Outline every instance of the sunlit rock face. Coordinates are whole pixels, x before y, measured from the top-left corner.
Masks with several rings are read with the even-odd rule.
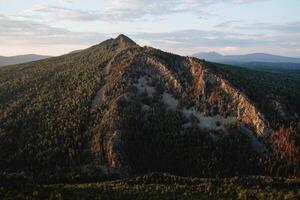
[[[249,100],[246,96],[239,92],[235,89],[229,84],[225,81],[221,79],[221,88],[232,97],[233,102],[231,102],[235,105],[236,109],[237,118],[243,123],[254,128],[258,134],[264,134],[266,131],[266,127],[263,116]]]
[[[194,83],[193,90],[196,96],[201,96],[202,103],[207,104],[207,103],[212,105],[215,104],[220,108],[218,109],[224,112],[229,112],[235,116],[239,121],[248,126],[254,129],[257,134],[262,135],[267,132],[267,128],[263,114],[259,112],[255,106],[242,92],[235,88],[227,81],[215,74],[211,73],[209,69],[201,64],[192,59],[189,59],[190,69],[194,79]],[[221,108],[219,102],[221,101],[226,104],[225,109]]]

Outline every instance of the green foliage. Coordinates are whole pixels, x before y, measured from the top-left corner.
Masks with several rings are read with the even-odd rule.
[[[170,172],[175,174],[186,175],[190,175],[204,177],[227,176],[261,173],[259,166],[256,165],[258,156],[253,152],[249,139],[236,127],[230,128],[228,136],[218,136],[217,141],[213,141],[210,135],[212,132],[201,130],[195,127],[187,128],[181,127],[185,120],[181,113],[177,111],[166,110],[161,104],[155,104],[150,111],[145,111],[141,109],[141,105],[136,101],[122,109],[123,127],[126,132],[124,136],[125,148],[129,166],[133,166],[132,172],[144,172],[155,171]]]
[[[0,187],[0,199],[61,199],[98,199],[121,200],[128,199],[132,200],[153,199],[175,200],[210,199],[236,199],[241,200],[252,199],[271,200],[288,199],[292,200],[300,198],[299,179],[284,179],[264,177],[252,177],[240,178],[236,177],[227,179],[209,179],[187,178],[163,174],[154,173],[137,177],[125,180],[82,184],[68,184],[44,185],[21,189]]]

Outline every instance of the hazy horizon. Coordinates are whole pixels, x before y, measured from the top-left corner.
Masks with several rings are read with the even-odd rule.
[[[225,55],[257,53],[266,53],[291,57],[299,57],[300,51],[300,16],[298,12],[300,5],[300,1],[290,0],[182,0],[114,0],[110,1],[104,0],[99,1],[93,0],[47,0],[42,2],[35,0],[22,1],[18,0],[5,1],[0,0],[0,23],[1,27],[0,38],[0,56],[9,56],[31,54],[39,54],[53,56],[64,54],[72,51],[85,48],[122,33],[130,37],[139,44],[152,46],[167,51],[183,55],[189,55],[199,52],[209,52],[214,51]]]

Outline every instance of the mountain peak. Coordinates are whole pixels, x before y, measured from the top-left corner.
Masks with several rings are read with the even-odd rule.
[[[122,50],[133,47],[139,47],[139,45],[137,44],[131,39],[125,35],[124,34],[120,34],[115,38],[111,38],[95,46],[97,47],[95,48],[99,47],[103,47],[108,50],[115,51]]]
[[[120,34],[116,39],[115,37],[115,41],[119,43],[118,44],[121,46],[119,47],[126,48],[133,46],[136,46],[137,44],[131,39],[125,35],[124,34]]]
[[[119,34],[116,38],[117,39],[124,39],[131,40],[129,37],[123,34]]]

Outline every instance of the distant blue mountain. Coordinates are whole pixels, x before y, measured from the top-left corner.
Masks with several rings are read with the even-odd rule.
[[[43,59],[49,58],[49,56],[40,55],[32,54],[26,54],[28,55],[24,55],[14,56],[8,57],[0,56],[0,67],[3,66],[17,64],[28,62],[35,61]]]
[[[210,61],[231,63],[234,62],[238,62],[242,63],[249,62],[259,62],[278,63],[300,63],[300,58],[298,58],[288,57],[275,55],[262,53],[257,53],[241,55],[223,55],[216,52],[208,52],[204,53],[197,53],[192,56]]]
[[[234,65],[251,68],[270,69],[295,69],[299,70],[300,68],[300,58],[287,57],[268,54],[262,53],[257,53],[241,55],[223,55],[216,52],[208,52],[204,53],[197,53],[192,56],[209,61],[221,63],[226,64]]]

